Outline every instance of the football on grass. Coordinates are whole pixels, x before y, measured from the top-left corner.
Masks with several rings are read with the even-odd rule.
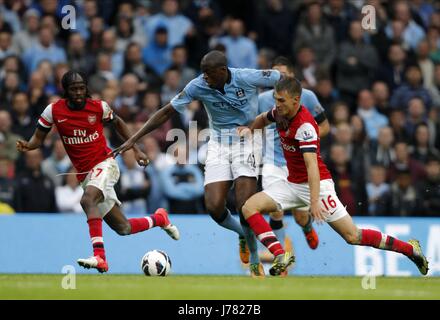
[[[146,276],[167,276],[171,269],[171,261],[168,255],[164,251],[158,250],[153,250],[146,253],[143,257],[141,261],[141,266],[142,270]]]

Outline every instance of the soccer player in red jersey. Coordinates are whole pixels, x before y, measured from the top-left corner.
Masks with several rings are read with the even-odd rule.
[[[270,270],[271,275],[281,275],[294,260],[293,254],[285,251],[261,213],[292,209],[297,207],[310,206],[310,215],[319,223],[326,221],[348,244],[369,246],[384,250],[394,251],[404,254],[416,264],[421,274],[426,275],[428,271],[428,263],[417,240],[410,240],[406,242],[374,230],[357,228],[344,206],[340,201],[335,191],[331,175],[321,158],[320,153],[319,127],[310,112],[299,103],[302,89],[299,81],[294,78],[283,78],[276,85],[274,94],[276,106],[271,110],[263,113],[258,116],[250,128],[241,127],[239,131],[241,135],[249,134],[249,130],[260,129],[272,123],[276,122],[288,168],[289,175],[287,181],[280,181],[271,185],[266,189],[248,199],[243,208],[244,216],[257,237],[275,256],[274,262]]]
[[[137,233],[158,226],[165,230],[172,239],[179,240],[179,233],[178,228],[170,223],[167,212],[161,208],[152,215],[140,218],[127,219],[121,210],[119,201],[115,192],[114,187],[120,176],[119,168],[115,160],[111,155],[111,150],[107,145],[103,130],[105,123],[112,123],[120,135],[125,139],[130,138],[130,133],[125,123],[119,116],[115,115],[107,103],[101,100],[93,100],[89,98],[86,79],[82,74],[69,70],[62,78],[62,84],[64,91],[64,98],[48,105],[39,118],[37,128],[29,141],[19,140],[15,144],[18,150],[24,152],[39,148],[43,143],[52,126],[55,126],[62,140],[67,153],[77,172],[77,176],[83,187],[84,193],[81,199],[81,205],[86,213],[90,236],[93,248],[93,256],[85,259],[78,259],[78,265],[87,268],[96,268],[100,273],[108,271],[108,264],[106,260],[102,232],[102,219],[120,235],[127,235]],[[148,157],[135,145],[133,149],[138,164],[144,166],[148,165]]]

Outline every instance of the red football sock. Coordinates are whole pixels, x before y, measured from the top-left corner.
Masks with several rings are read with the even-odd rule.
[[[133,234],[147,230],[157,226],[162,227],[164,227],[166,223],[165,219],[162,215],[158,214],[154,214],[152,215],[147,217],[137,218],[133,218],[128,220],[131,226],[131,233],[129,234]]]
[[[413,247],[409,243],[402,241],[398,239],[382,233],[378,231],[367,229],[361,229],[362,233],[360,245],[370,246],[381,249],[386,250],[398,252],[403,254],[407,256],[413,256]]]
[[[257,213],[246,219],[249,225],[261,243],[268,248],[269,251],[275,256],[285,253],[284,249],[276,237],[273,231],[268,223],[261,214],[257,212]]]
[[[89,232],[91,239],[93,248],[94,256],[100,255],[98,256],[102,257],[104,260],[106,259],[104,246],[102,234],[102,219],[100,218],[92,218],[94,219],[89,219],[87,222],[89,226]]]

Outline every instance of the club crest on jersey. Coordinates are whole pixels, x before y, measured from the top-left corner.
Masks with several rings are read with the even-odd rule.
[[[240,88],[237,88],[236,91],[236,96],[239,98],[241,98],[245,96],[245,93],[244,89]]]
[[[88,120],[89,124],[93,125],[94,124],[96,123],[96,115],[88,115]]]

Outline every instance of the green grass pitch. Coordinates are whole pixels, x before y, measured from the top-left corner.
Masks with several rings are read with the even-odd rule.
[[[0,299],[136,299],[159,300],[226,300],[247,299],[251,300],[322,299],[440,299],[440,278],[419,277],[415,278],[379,277],[375,279],[375,289],[362,289],[362,277],[310,277],[290,276],[286,278],[277,278],[253,279],[249,277],[233,276],[189,276],[173,275],[155,278],[138,275],[76,275],[76,289],[67,290],[62,288],[63,275],[12,275],[2,274],[0,278]]]

